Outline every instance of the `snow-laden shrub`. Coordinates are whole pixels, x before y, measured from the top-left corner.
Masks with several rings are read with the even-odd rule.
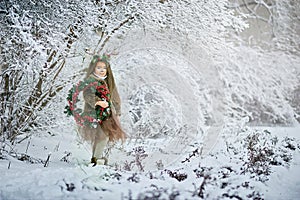
[[[1,29],[0,33],[1,43],[1,75],[0,79],[1,85],[1,124],[0,122],[1,134],[13,141],[17,135],[25,132],[33,127],[47,125],[53,120],[46,115],[42,115],[42,110],[48,106],[57,93],[61,91],[64,86],[64,82],[59,75],[66,62],[66,58],[69,54],[71,46],[74,44],[89,21],[88,17],[90,10],[91,3],[84,3],[80,1],[65,2],[51,1],[36,2],[24,0],[26,1],[0,1]],[[86,5],[86,10],[82,9],[83,5]],[[42,120],[43,124],[38,123]]]
[[[242,174],[249,174],[251,178],[262,182],[266,182],[272,172],[272,166],[280,166],[289,167],[290,163],[292,159],[292,153],[297,149],[297,145],[298,141],[294,138],[284,137],[286,138],[280,139],[276,136],[272,136],[268,130],[245,130],[238,134],[242,137],[236,140],[228,139],[227,144],[228,152],[230,152],[234,158],[237,155],[240,160],[242,165],[240,169]]]

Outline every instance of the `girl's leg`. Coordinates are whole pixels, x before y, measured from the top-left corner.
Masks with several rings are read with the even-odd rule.
[[[97,164],[97,160],[100,159],[102,159],[102,155],[105,148],[109,139],[109,138],[101,129],[101,133],[99,133],[95,136],[95,140],[93,146],[92,158],[91,162],[95,165]],[[106,161],[105,162],[106,164]]]
[[[98,144],[95,144],[94,152],[93,153],[93,157],[96,157],[97,159],[102,158],[102,156],[104,149],[106,146],[108,141],[108,137],[106,138],[105,138],[97,143]]]

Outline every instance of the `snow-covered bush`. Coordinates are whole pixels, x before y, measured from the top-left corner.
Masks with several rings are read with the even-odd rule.
[[[1,124],[0,122],[1,133],[4,137],[13,141],[17,135],[25,132],[32,127],[47,125],[47,121],[52,121],[46,115],[42,115],[43,109],[49,105],[51,101],[56,95],[64,87],[64,83],[59,75],[66,62],[66,59],[74,42],[79,38],[83,29],[88,23],[86,16],[89,12],[89,3],[84,3],[80,1],[65,2],[51,1],[36,2],[24,0],[26,1],[0,1],[1,29],[0,33],[1,43],[1,103]],[[82,9],[83,5],[87,6],[86,10]]]
[[[286,137],[282,139],[272,135],[268,130],[246,130],[246,129],[239,133],[240,138],[236,140],[228,140],[227,143],[228,152],[230,152],[234,158],[236,154],[240,160],[242,164],[240,168],[242,174],[250,174],[250,178],[252,178],[262,182],[266,182],[271,174],[272,170],[271,171],[272,166],[283,166],[288,167],[292,159],[292,154],[297,148],[297,143],[298,141],[293,138]]]

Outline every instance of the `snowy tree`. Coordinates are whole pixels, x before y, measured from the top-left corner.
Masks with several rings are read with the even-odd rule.
[[[6,138],[13,140],[19,134],[23,133],[30,127],[37,126],[38,112],[48,105],[52,98],[64,87],[56,82],[59,76],[60,71],[64,66],[71,47],[78,38],[83,29],[89,22],[85,17],[89,11],[87,3],[74,2],[64,3],[48,1],[43,2],[25,1],[20,2],[16,1],[3,1],[0,3],[1,13],[1,95],[1,134]],[[87,9],[81,9],[84,4]],[[47,121],[47,118],[43,120]]]
[[[226,103],[228,110],[227,119],[246,118],[248,122],[253,125],[280,124],[291,125],[299,121],[299,106],[296,99],[299,94],[299,43],[300,39],[299,30],[299,13],[296,12],[300,4],[295,1],[278,1],[266,0],[262,1],[242,0],[231,0],[228,7],[236,11],[237,15],[243,16],[250,26],[241,33],[233,34],[227,39],[235,44],[235,47],[229,50],[228,57],[220,69],[225,84],[226,96]]]
[[[294,54],[299,54],[299,41],[300,37],[299,30],[300,27],[299,22],[299,12],[300,4],[298,1],[290,0],[286,1],[266,0],[261,1],[253,0],[231,0],[229,7],[234,10],[240,15],[246,17],[250,25],[250,29],[246,30],[241,34],[242,38],[245,38],[250,45],[259,45],[263,48],[274,48],[280,50],[287,51]],[[250,34],[251,37],[247,38]]]

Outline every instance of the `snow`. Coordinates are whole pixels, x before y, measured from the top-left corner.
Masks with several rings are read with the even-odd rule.
[[[3,50],[11,70],[24,69],[20,75],[10,77],[12,82],[22,75],[24,84],[16,89],[12,100],[0,102],[5,111],[0,119],[13,119],[12,128],[16,127],[19,119],[15,117],[32,92],[41,73],[45,79],[43,91],[54,85],[66,87],[45,107],[32,107],[38,127],[33,126],[29,132],[23,127],[24,134],[18,137],[12,146],[5,137],[13,128],[3,135],[0,152],[0,168],[2,172],[0,184],[0,199],[211,199],[300,199],[300,174],[299,96],[299,74],[300,58],[297,51],[299,34],[294,33],[298,25],[293,16],[297,9],[288,9],[279,2],[275,3],[284,9],[275,17],[270,11],[270,20],[264,33],[251,23],[243,41],[240,35],[229,34],[231,27],[240,32],[252,21],[241,19],[251,14],[234,15],[232,10],[225,9],[228,1],[160,1],[156,3],[135,1],[130,4],[112,2],[102,14],[93,3],[77,1],[78,5],[60,2],[52,4],[61,9],[47,10],[46,18],[30,14],[49,7],[48,3],[28,8],[25,3],[10,2],[18,10],[10,9],[5,16],[16,24],[7,23],[0,33],[6,38]],[[122,101],[122,125],[130,137],[124,144],[118,143],[109,147],[106,152],[109,156],[109,165],[92,167],[89,163],[91,154],[90,146],[77,137],[73,119],[62,116],[67,91],[82,75],[83,68],[88,65],[90,55],[84,49],[91,51],[115,51],[111,62]],[[46,62],[52,52],[57,52],[56,57],[66,58],[66,64],[55,82],[52,78],[58,68],[48,72],[40,66],[50,67],[56,59]],[[68,49],[64,38],[76,24],[79,28],[74,30],[77,38]],[[136,19],[114,32],[114,30],[129,12]],[[264,35],[275,35],[274,41],[264,41],[269,45],[256,46],[255,40],[263,39]],[[14,38],[25,44],[25,49],[13,45]],[[37,38],[29,32],[30,28],[36,28]],[[106,33],[104,38],[99,39],[102,30]],[[104,24],[108,25],[105,30],[99,29]],[[256,125],[269,124],[264,128]],[[256,2],[259,7],[264,2]],[[111,37],[108,43],[105,38]]]
[[[213,67],[215,62],[203,61],[206,55],[202,51],[198,59],[202,62],[192,62],[185,56],[160,48],[134,48],[127,51],[123,50],[112,62],[119,91],[123,101],[121,123],[132,138],[124,144],[117,143],[109,150],[109,165],[92,167],[88,164],[92,153],[89,146],[77,137],[73,119],[63,116],[62,110],[65,104],[65,93],[53,100],[54,107],[49,106],[49,119],[55,119],[56,126],[31,131],[28,139],[14,146],[6,145],[3,151],[5,159],[0,159],[1,180],[0,185],[0,199],[156,199],[252,199],[256,198],[273,199],[298,199],[300,188],[299,172],[300,168],[300,143],[299,126],[281,127],[262,127],[246,126],[250,116],[236,117],[245,114],[235,110],[237,106],[244,109],[245,96],[260,96],[267,90],[264,101],[274,107],[280,107],[285,101],[273,101],[269,87],[273,77],[279,77],[285,84],[275,87],[282,97],[289,88],[295,87],[295,76],[288,70],[280,75],[284,68],[268,68],[267,61],[276,54],[264,54],[242,46],[240,54],[231,54],[232,58],[223,61],[222,67]],[[250,163],[251,152],[255,156],[258,152],[254,150],[274,150],[267,158],[261,156],[261,161]],[[248,57],[262,56],[261,62],[266,63],[255,69],[249,60],[242,54],[250,53]],[[296,64],[285,55],[281,55],[282,64],[296,68]],[[253,151],[249,152],[249,138],[259,135]],[[242,84],[245,90],[236,90],[226,84],[235,86],[234,82]],[[267,78],[270,82],[263,84],[265,75],[261,72],[268,69],[271,76]],[[243,95],[240,102],[231,99],[232,94]],[[246,76],[245,80],[253,78],[253,84],[242,83],[243,76]],[[278,109],[273,116],[283,115],[282,110]],[[17,160],[14,152],[23,157],[24,161]],[[50,154],[50,162],[45,167],[45,161]],[[262,88],[257,89],[254,85],[261,82]],[[142,166],[135,161],[139,156]],[[296,149],[287,148],[287,142]],[[139,115],[135,123],[133,114]],[[273,144],[275,135],[279,141]],[[257,174],[258,170],[266,170],[261,174]],[[234,60],[237,65],[227,64]],[[257,112],[264,112],[255,107]],[[230,73],[237,70],[241,73]],[[163,134],[157,130],[165,130]],[[30,159],[33,163],[25,162]],[[190,88],[185,92],[183,88]],[[16,140],[21,140],[25,135]],[[191,111],[191,105],[195,105]],[[6,153],[12,150],[10,155]],[[153,75],[157,71],[161,72]],[[250,74],[251,69],[254,73]]]
[[[131,156],[127,153],[136,145],[132,142],[125,144],[126,148],[111,153],[109,166],[100,166],[92,167],[88,164],[90,153],[88,145],[81,143],[71,128],[69,131],[57,129],[54,136],[41,134],[37,137],[31,137],[29,147],[27,141],[15,146],[14,150],[20,153],[27,151],[28,156],[45,160],[51,152],[50,162],[46,168],[43,163],[32,164],[10,157],[6,160],[0,160],[0,168],[2,172],[0,186],[0,199],[132,199],[141,199],[155,195],[159,196],[159,199],[167,199],[173,195],[178,199],[198,199],[197,189],[203,180],[202,172],[210,177],[205,185],[204,198],[212,199],[225,198],[228,193],[228,198],[233,195],[244,197],[254,192],[258,192],[264,199],[297,199],[300,194],[300,152],[299,145],[300,137],[299,133],[300,127],[297,127],[256,127],[248,128],[247,134],[254,130],[268,130],[272,136],[277,136],[279,141],[287,137],[296,139],[298,147],[292,153],[292,159],[287,166],[271,166],[271,173],[268,180],[264,182],[258,181],[249,174],[234,174],[243,164],[236,157],[243,156],[242,151],[233,157],[226,149],[225,140],[219,138],[214,148],[208,153],[197,154],[190,158],[190,162],[182,162],[189,154],[178,155],[178,159],[173,163],[160,170],[156,169],[141,171],[134,167],[132,171],[127,171],[121,168],[122,163],[114,165],[118,156],[130,160]],[[176,172],[180,174],[186,174],[187,178],[181,181],[171,177],[167,172]],[[67,162],[61,160],[68,152],[72,153]],[[150,162],[142,162],[147,169],[153,167]],[[246,183],[250,186],[240,190],[238,186]],[[162,155],[156,152],[155,156],[158,160]],[[198,169],[198,177],[195,171]],[[227,177],[223,177],[224,173]]]
[[[168,51],[154,48],[132,49],[119,55],[118,59],[112,61],[119,91],[123,100],[122,124],[132,137],[125,143],[112,146],[109,156],[109,165],[92,167],[89,163],[91,152],[89,145],[84,143],[77,137],[73,119],[64,117],[61,112],[64,102],[60,99],[56,99],[56,108],[49,107],[54,118],[57,116],[58,125],[37,131],[32,130],[28,139],[12,147],[7,144],[3,150],[5,159],[0,159],[1,180],[0,185],[0,199],[192,199],[252,199],[256,198],[273,199],[297,199],[300,191],[300,143],[299,126],[281,127],[249,127],[244,125],[249,121],[249,117],[239,118],[224,117],[222,103],[215,95],[225,89],[228,100],[231,93],[240,93],[234,89],[219,87],[219,80],[211,67],[201,63],[196,66],[184,59],[186,57]],[[234,69],[224,63],[221,73],[222,80],[237,82],[250,71],[251,65],[241,66],[249,61],[245,58],[237,65],[242,72],[233,79],[234,74],[229,76]],[[249,152],[249,136],[259,136],[254,150],[272,149],[274,153],[268,159],[262,156],[262,161],[250,163],[250,155],[260,153],[255,151]],[[285,80],[290,72],[288,71],[280,77],[288,83],[279,88],[283,95],[289,86],[294,86],[293,79]],[[248,95],[252,93],[258,96],[264,92],[244,83],[249,89],[242,92]],[[280,105],[280,101],[274,101],[266,94],[266,102],[276,107]],[[233,114],[242,114],[234,111],[233,105],[240,103],[231,100],[225,104],[231,109]],[[139,121],[135,124],[130,113],[140,114]],[[263,74],[253,73],[254,80],[262,81]],[[18,153],[25,161],[17,160],[13,152]],[[286,137],[290,143],[295,149],[287,148]],[[50,154],[50,162],[45,167],[45,161]],[[152,72],[158,69],[161,73],[154,76]],[[272,143],[275,136],[279,139],[276,145]],[[135,160],[140,155],[141,167]],[[275,69],[269,72],[274,76],[278,73]],[[189,88],[189,91],[176,92],[183,88]],[[266,170],[261,175],[255,170]],[[235,120],[236,128],[232,125],[230,120]],[[165,130],[163,136],[156,130]],[[190,105],[196,105],[192,113]],[[209,116],[213,122],[206,123]],[[12,150],[11,155],[4,153]],[[288,63],[288,57],[283,59]],[[270,164],[276,161],[278,165]],[[30,159],[33,163],[25,162]],[[265,54],[267,60],[270,55]],[[273,115],[283,113],[279,111]],[[158,122],[152,126],[151,122]],[[256,51],[251,56],[255,57]],[[58,115],[53,114],[57,110]]]
[[[279,167],[275,167],[272,175],[267,185],[268,187],[265,194],[266,199],[299,199],[300,195],[300,162],[299,151],[293,154],[293,159],[291,163],[290,167],[286,168]],[[277,136],[282,138],[286,136],[299,139],[299,128],[281,127],[283,128],[272,128],[271,130],[278,132]],[[298,144],[299,146],[299,141]]]

